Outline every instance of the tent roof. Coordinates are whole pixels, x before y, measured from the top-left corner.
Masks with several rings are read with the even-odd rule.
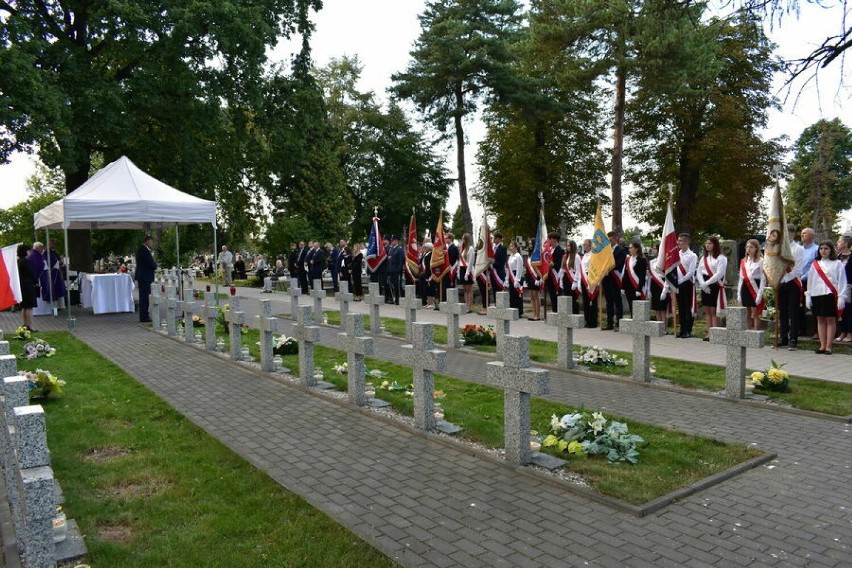
[[[216,204],[182,192],[162,182],[142,171],[128,158],[123,156],[100,170],[76,190],[34,214],[35,229],[61,229],[146,229],[185,224],[212,223],[216,227]]]

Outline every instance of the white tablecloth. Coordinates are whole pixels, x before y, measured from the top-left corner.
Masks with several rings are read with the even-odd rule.
[[[92,307],[94,314],[121,312],[134,312],[134,305],[133,292],[135,285],[129,273],[119,273],[115,274],[86,274],[80,276],[81,286],[81,301],[84,308]]]

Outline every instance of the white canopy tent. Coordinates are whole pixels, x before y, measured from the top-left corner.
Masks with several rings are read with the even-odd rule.
[[[160,181],[141,170],[127,157],[123,156],[100,170],[76,190],[34,214],[35,229],[61,229],[65,231],[66,256],[67,258],[67,229],[140,229],[147,230],[180,225],[209,223],[213,226],[215,255],[217,250],[216,235],[216,203],[184,193]],[[178,241],[177,251],[179,259],[180,251]],[[70,309],[70,296],[67,300]]]

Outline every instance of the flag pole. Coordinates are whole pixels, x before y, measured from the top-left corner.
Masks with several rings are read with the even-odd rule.
[[[549,293],[546,288],[547,288],[546,279],[546,275],[541,274],[542,278],[542,288],[544,293],[542,294],[544,303],[543,318],[546,322],[548,312],[547,307],[547,298]],[[541,208],[541,213],[543,217],[544,200],[543,196],[543,192],[539,192],[539,197]],[[539,238],[546,237],[545,235],[539,235]],[[541,244],[542,250],[543,250],[544,245],[543,241]],[[548,277],[550,270],[548,267]]]
[[[775,306],[774,321],[774,348],[777,350],[779,346],[780,322],[779,315],[778,296],[780,285],[780,281],[776,286],[772,287],[774,299]]]
[[[673,325],[673,331],[676,337],[678,334],[678,305],[677,298],[679,290],[677,286],[674,286],[670,300],[672,303]],[[673,184],[669,184],[668,188],[670,196],[669,205],[672,205],[674,192]],[[664,279],[668,286],[668,279],[664,278]],[[678,231],[673,231],[676,236]],[[663,251],[659,251],[658,254],[665,252]]]

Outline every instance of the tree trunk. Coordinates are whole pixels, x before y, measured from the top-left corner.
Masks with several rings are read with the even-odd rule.
[[[623,65],[616,68],[616,78],[613,143],[611,179],[612,211],[612,230],[619,234],[623,234],[622,207],[622,185],[624,124],[626,92],[626,69]]]
[[[463,108],[464,100],[461,85],[455,86],[456,110],[454,120],[457,149],[457,161],[458,183],[460,200],[460,204],[465,232],[473,235],[472,219],[468,199],[466,183],[465,156],[465,143],[461,112]]]
[[[692,156],[692,143],[686,140],[680,148],[679,169],[679,193],[677,197],[674,215],[674,222],[678,232],[692,233],[692,215],[697,198],[700,175],[699,166]]]
[[[93,272],[93,257],[91,247],[91,230],[68,230],[69,269],[80,272]],[[70,193],[87,181],[91,164],[90,159],[86,158],[84,163],[78,164],[75,171],[64,170],[66,190],[66,194]]]

